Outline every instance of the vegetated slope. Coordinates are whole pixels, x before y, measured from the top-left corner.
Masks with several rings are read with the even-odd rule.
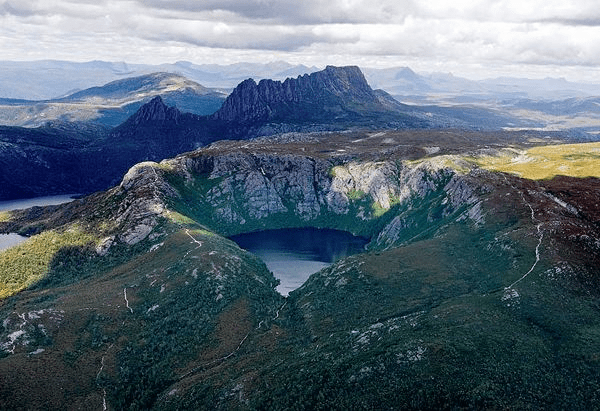
[[[88,122],[113,127],[122,123],[142,106],[153,98],[160,95],[166,103],[182,111],[200,115],[209,115],[219,109],[226,96],[223,92],[207,88],[184,77],[169,73],[154,73],[146,75],[118,80],[103,85],[82,90],[61,98],[39,101],[12,100],[6,99],[0,100],[0,124],[15,126],[37,127],[52,122]]]
[[[28,288],[0,302],[1,398],[3,408],[76,408],[81,405],[123,409],[341,409],[568,408],[591,409],[599,407],[598,321],[599,179],[560,178],[533,181],[477,168],[472,151],[465,156],[455,153],[458,136],[448,133],[425,134],[407,147],[403,132],[381,133],[298,134],[245,142],[224,142],[160,163],[139,163],[128,172],[119,187],[69,204],[0,215],[1,229],[43,233],[9,252],[15,264],[39,267],[35,283],[21,283]],[[285,299],[274,292],[275,281],[262,263],[221,236],[249,230],[292,226],[316,226],[351,230],[371,237],[369,251],[341,261],[313,275],[305,285]],[[32,264],[44,235],[65,243],[47,266]],[[3,289],[21,280],[2,272]],[[462,137],[476,146],[474,134]]]

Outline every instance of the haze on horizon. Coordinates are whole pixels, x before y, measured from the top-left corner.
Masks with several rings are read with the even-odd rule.
[[[449,72],[474,79],[504,76],[536,78],[549,77],[564,77],[571,81],[596,82],[600,75],[600,9],[594,0],[527,0],[444,1],[342,0],[292,2],[288,0],[209,0],[201,2],[174,0],[18,0],[0,0],[0,59],[13,61],[52,60],[85,61],[98,60],[156,64],[185,60],[198,64],[210,63],[263,62],[283,60],[291,63],[320,66],[353,64],[365,67],[409,66],[419,72]]]

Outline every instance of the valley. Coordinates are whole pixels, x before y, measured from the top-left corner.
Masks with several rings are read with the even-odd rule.
[[[218,112],[205,116],[182,112],[156,97],[98,140],[72,137],[75,144],[52,146],[85,163],[67,176],[59,176],[66,162],[27,146],[48,144],[30,128],[2,146],[2,162],[21,149],[31,177],[38,163],[47,182],[56,163],[55,188],[79,174],[84,188],[100,174],[99,191],[65,204],[0,212],[0,233],[20,233],[29,239],[0,253],[0,408],[5,409],[307,409],[594,409],[600,407],[599,295],[600,219],[597,143],[575,144],[573,135],[536,130],[510,131],[500,128],[448,127],[443,117],[408,107],[369,87],[358,68],[328,68],[321,72],[282,82],[245,82],[232,92]],[[368,239],[363,251],[332,262],[285,296],[277,292],[278,281],[264,262],[228,237],[267,230],[300,228],[341,230]]]

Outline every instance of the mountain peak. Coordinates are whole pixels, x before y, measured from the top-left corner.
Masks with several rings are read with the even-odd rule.
[[[382,110],[381,104],[359,68],[355,66],[341,67],[327,66],[324,70],[310,74],[305,74],[294,79],[290,77],[283,82],[263,79],[258,84],[252,79],[248,79],[239,84],[226,100],[221,108],[214,114],[214,118],[226,121],[246,122],[275,119],[283,115],[303,115],[305,120],[310,120],[311,116],[321,116],[325,113],[334,110],[338,112],[347,112],[359,110]]]
[[[171,92],[175,90],[190,90],[199,95],[205,95],[213,91],[178,74],[163,72],[156,72],[148,74],[116,80],[100,86],[93,87],[73,93],[65,97],[64,100],[75,101],[97,98],[114,99],[134,99],[139,100],[139,95],[156,95]]]
[[[182,113],[176,107],[168,107],[164,102],[160,96],[157,96],[145,104],[132,116],[131,121],[137,125],[148,122],[158,122],[173,121],[177,123]]]

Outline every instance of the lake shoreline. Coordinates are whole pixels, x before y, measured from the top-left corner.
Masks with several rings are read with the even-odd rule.
[[[11,211],[24,209],[39,206],[57,205],[70,202],[82,197],[81,194],[65,194],[63,195],[57,195],[11,200],[0,201],[0,211]]]
[[[39,207],[62,204],[73,201],[81,196],[80,194],[67,194],[63,195],[58,195],[38,197],[23,199],[0,201],[0,212],[7,212],[25,209],[38,206]],[[14,233],[6,233],[4,234],[0,234],[0,252],[20,244],[27,240],[30,237]]]
[[[364,252],[369,239],[355,236],[348,232],[330,229],[320,229],[312,227],[258,231],[229,237],[242,248],[254,254],[263,260],[267,267],[280,282],[276,290],[285,297],[292,291],[302,286],[311,275],[348,256]]]

